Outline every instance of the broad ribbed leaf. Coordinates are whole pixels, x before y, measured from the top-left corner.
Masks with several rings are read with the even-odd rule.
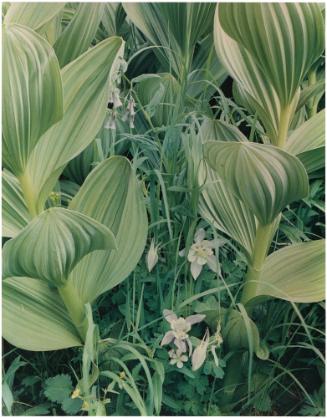
[[[267,4],[257,3],[221,3],[218,8],[219,20],[224,31],[250,53],[267,78],[272,84],[283,106],[289,105],[305,75],[324,50],[324,25],[322,13],[318,5],[313,3],[271,3]]]
[[[262,270],[260,282],[257,288],[256,296],[270,296],[294,302],[307,303],[318,302],[324,300],[325,296],[325,239],[297,244],[291,245],[275,252],[268,257],[265,262]]]
[[[108,88],[112,72],[117,70],[118,57],[123,53],[123,42],[121,38],[109,38],[91,49],[62,69],[63,90],[64,94],[64,118],[47,132],[34,150],[29,160],[25,176],[29,179],[33,193],[38,202],[38,211],[42,210],[47,198],[64,167],[68,162],[82,151],[94,140],[95,136],[102,126],[106,113],[106,106],[108,98]]]
[[[211,168],[217,171],[219,176],[236,196],[253,212],[262,225],[270,224],[287,204],[305,197],[308,192],[308,178],[304,167],[298,159],[290,154],[273,146],[247,142],[232,142],[212,141],[204,144],[204,153],[206,160]]]
[[[325,110],[322,110],[299,127],[293,131],[287,140],[285,149],[292,154],[296,155],[303,163],[308,173],[310,173],[323,167],[325,162]]]
[[[63,285],[66,281],[70,272],[81,259],[89,253],[98,250],[106,250],[116,248],[116,244],[114,236],[108,228],[91,218],[75,211],[59,208],[50,208],[34,219],[14,238],[6,243],[3,249],[3,261],[4,277],[17,276],[26,276],[45,280],[57,286]]]
[[[299,100],[297,107],[297,111],[302,108],[305,104],[307,104],[309,100],[316,97],[318,101],[321,98],[325,91],[325,81],[324,79],[316,82],[315,84],[306,86],[301,92]]]
[[[114,287],[127,277],[135,267],[144,250],[147,233],[147,219],[144,201],[133,169],[127,159],[122,157],[111,157],[100,164],[91,172],[70,205],[70,209],[77,210],[95,219],[110,228],[116,236],[117,250],[113,251],[99,251],[85,257],[75,268],[70,276],[79,292],[82,300],[86,302],[91,302],[102,293]]]
[[[27,224],[31,219],[31,217],[26,206],[18,179],[9,172],[8,170],[3,171],[2,184],[2,236],[11,238],[17,235]]]
[[[123,24],[125,20],[126,14],[121,3],[104,3],[104,11],[102,17],[101,23],[102,23],[109,37],[110,36],[121,35],[122,29]]]
[[[100,3],[80,3],[73,18],[55,43],[54,48],[58,58],[61,67],[62,67],[75,59],[89,48],[94,38],[104,11],[104,4]]]
[[[43,26],[53,19],[64,7],[66,3],[41,3],[37,2],[33,3],[26,3],[12,3],[9,8],[8,12],[6,14],[4,22],[6,24],[10,24],[14,23],[19,24],[30,27],[34,30],[39,30]]]
[[[184,66],[191,63],[192,56],[196,42],[211,31],[215,5],[212,3],[124,3],[123,5],[128,17],[149,40],[152,44],[161,47],[154,50],[165,65],[167,69],[171,66],[174,72],[175,76],[180,76]]]
[[[80,338],[56,289],[52,289],[45,283],[40,280],[23,277],[17,278],[9,278],[4,280],[2,286],[2,301],[3,337],[9,342],[17,347],[27,350],[38,351],[42,351],[62,349],[82,345]]]
[[[216,172],[209,167],[206,163],[202,163],[199,167],[198,180],[199,178],[199,185],[205,185],[202,189],[199,204],[199,208],[201,216],[218,229],[228,235],[242,246],[245,251],[247,256],[251,258],[256,229],[256,224],[254,215],[229,189],[219,178]],[[205,143],[210,140],[243,141],[247,142],[246,137],[235,127],[221,121],[213,120],[206,118],[201,126],[200,133],[201,141]]]
[[[18,25],[10,25],[3,28],[3,109],[2,113],[3,121],[3,164],[17,176],[21,175],[25,168],[30,154],[38,142],[42,134],[46,131],[56,122],[61,119],[63,111],[62,85],[58,61],[50,45],[40,36],[28,28]]]

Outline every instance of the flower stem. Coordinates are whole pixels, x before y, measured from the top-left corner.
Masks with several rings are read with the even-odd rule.
[[[282,108],[280,114],[279,127],[277,139],[277,146],[281,148],[285,146],[286,141],[290,122],[291,113],[292,113],[290,105],[289,105],[284,108]]]

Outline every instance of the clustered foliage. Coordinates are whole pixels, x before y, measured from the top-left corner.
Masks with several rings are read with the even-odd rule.
[[[311,3],[3,3],[3,293],[3,415],[324,415],[324,77],[324,5]]]

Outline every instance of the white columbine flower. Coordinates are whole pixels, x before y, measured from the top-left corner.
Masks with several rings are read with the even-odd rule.
[[[170,324],[171,330],[165,334],[161,343],[161,346],[166,345],[173,342],[178,349],[183,353],[187,351],[187,344],[189,349],[189,356],[192,352],[192,345],[188,333],[191,329],[191,325],[201,322],[205,317],[205,315],[199,314],[189,316],[185,318],[181,317],[178,318],[174,312],[170,310],[165,309],[163,312],[164,317]]]
[[[200,228],[196,233],[194,239],[194,243],[191,247],[188,253],[187,258],[191,265],[191,273],[195,281],[200,274],[204,265],[207,264],[212,271],[217,272],[219,271],[219,266],[215,255],[213,249],[218,246],[222,246],[227,241],[220,239],[222,240],[205,240],[205,233],[204,229]],[[178,253],[182,256],[185,255],[185,249]]]
[[[188,361],[188,356],[184,354],[183,353],[180,349],[177,349],[175,353],[175,350],[173,349],[168,352],[170,359],[170,364],[173,365],[177,364],[175,365],[179,368],[181,368],[183,367],[183,363]]]
[[[152,238],[150,246],[146,259],[147,267],[149,272],[151,272],[153,268],[154,268],[158,261],[158,246],[156,246],[154,245],[154,241]]]
[[[206,358],[208,346],[209,344],[209,336],[210,338],[208,327],[202,340],[198,346],[195,349],[192,356],[192,370],[195,371],[199,369],[203,364]]]

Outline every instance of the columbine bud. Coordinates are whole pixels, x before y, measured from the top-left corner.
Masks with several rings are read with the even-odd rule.
[[[157,264],[158,260],[158,246],[155,246],[154,244],[154,240],[152,239],[148,253],[146,259],[147,267],[149,272],[151,272],[155,265]]]
[[[209,340],[209,330],[207,329],[203,338],[199,345],[196,348],[193,353],[192,358],[192,370],[195,371],[199,369],[203,364],[206,358],[206,356]]]

